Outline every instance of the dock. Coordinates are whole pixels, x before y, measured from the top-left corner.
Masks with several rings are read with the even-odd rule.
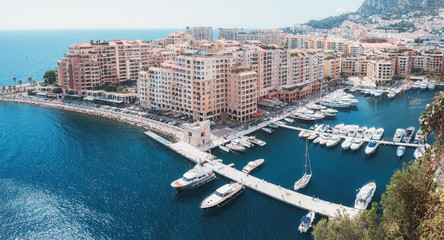
[[[381,140],[366,140],[363,138],[361,138],[362,140],[366,142],[375,141],[380,144],[383,145],[400,146],[411,147],[416,148],[420,146],[420,144],[409,143],[401,142],[397,142]],[[322,132],[320,132],[303,128],[299,127],[291,126],[283,124],[276,124],[281,127],[298,131],[307,131],[311,133],[320,134],[326,134],[328,133]],[[332,136],[336,136],[344,139],[348,137],[347,136],[341,135],[337,134],[339,135],[329,134]]]
[[[340,204],[333,203],[316,198],[312,196],[308,196],[266,181],[245,173],[234,168],[219,161],[215,160],[215,156],[211,155],[210,153],[204,152],[189,144],[184,142],[171,143],[154,133],[148,131],[145,134],[189,160],[195,163],[200,162],[218,174],[233,181],[241,183],[246,187],[266,196],[290,205],[291,206],[310,211],[314,211],[318,214],[330,217],[335,217],[339,214],[346,214],[352,217],[356,216],[359,212],[359,210],[351,207],[344,206]]]

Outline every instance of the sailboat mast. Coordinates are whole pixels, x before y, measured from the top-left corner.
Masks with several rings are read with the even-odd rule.
[[[305,171],[307,174],[307,163],[308,165],[308,166],[310,170],[310,174],[311,176],[312,172],[311,164],[308,151],[308,147],[307,140],[306,141],[306,158],[305,169],[306,167]]]

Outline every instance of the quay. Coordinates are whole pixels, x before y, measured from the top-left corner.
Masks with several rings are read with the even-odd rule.
[[[341,205],[322,200],[296,192],[258,178],[240,171],[215,159],[215,157],[209,153],[204,152],[189,144],[182,141],[176,143],[172,143],[154,133],[147,131],[145,134],[165,146],[189,160],[195,163],[203,163],[203,165],[211,169],[218,174],[233,181],[241,183],[248,188],[264,195],[295,207],[309,211],[314,211],[322,216],[335,217],[339,214],[346,214],[353,217],[359,214],[359,210],[354,208]]]
[[[412,147],[416,148],[420,146],[420,144],[408,143],[401,142],[397,142],[381,140],[366,140],[362,138],[362,140],[366,142],[375,141],[380,144],[385,145],[399,146]],[[276,124],[281,127],[298,131],[307,131],[311,133],[322,134],[327,134],[324,132],[320,132],[303,128],[299,127],[291,126],[283,124]],[[347,136],[341,135],[336,135],[330,134],[330,135],[339,137],[344,139],[348,137]]]

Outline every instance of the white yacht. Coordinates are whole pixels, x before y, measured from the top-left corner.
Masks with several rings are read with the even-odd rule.
[[[419,129],[416,134],[414,139],[413,143],[421,143],[424,139],[424,135],[422,130],[420,129]]]
[[[304,174],[299,180],[295,182],[294,186],[294,190],[296,191],[303,188],[308,184],[310,180],[312,175],[312,171],[311,164],[308,151],[308,146],[306,141],[306,150],[305,157],[304,170]]]
[[[212,170],[203,166],[199,164],[196,165],[196,166],[185,173],[182,178],[180,178],[172,182],[170,185],[174,188],[179,192],[191,189],[196,188],[209,182],[215,179],[217,177],[216,176]]]
[[[330,138],[330,135],[328,134],[324,134],[324,136],[323,134],[319,143],[321,145],[325,145]]]
[[[391,91],[390,91],[387,96],[389,98],[395,98],[396,94],[395,92]]]
[[[420,89],[422,90],[426,90],[428,86],[428,81],[426,80],[424,81],[422,81],[419,86]]]
[[[359,149],[363,144],[364,142],[363,140],[359,138],[355,138],[353,142],[350,147],[350,149],[354,151]]]
[[[421,158],[426,151],[425,147],[426,146],[422,145],[418,147],[417,147],[414,153],[415,160],[416,159],[417,159]]]
[[[367,130],[367,127],[363,126],[365,127],[361,127],[358,129],[355,137],[358,138],[364,138],[364,136]]]
[[[289,123],[294,123],[294,120],[290,118],[283,118],[283,120]]]
[[[248,136],[248,141],[261,147],[266,145],[266,142],[262,140],[255,138],[257,137],[251,136],[249,138]]]
[[[434,90],[435,88],[435,83],[432,82],[428,84],[428,89],[430,90]]]
[[[404,155],[406,148],[405,146],[398,146],[396,153],[398,158],[400,158]]]
[[[371,201],[374,194],[376,190],[376,186],[375,182],[370,182],[363,186],[359,191],[356,197],[354,208],[363,210],[366,209]]]
[[[327,140],[326,147],[332,147],[337,145],[341,140],[341,138],[337,136],[332,136],[328,141]]]
[[[353,138],[351,137],[347,137],[344,141],[343,143],[342,141],[341,147],[345,150],[349,149],[353,142]]]
[[[307,139],[311,141],[317,138],[318,136],[318,134],[314,133],[312,133]]]
[[[226,147],[234,151],[243,152],[246,150],[244,147],[237,144],[231,143],[230,143],[226,145]]]
[[[401,142],[402,137],[403,137],[405,130],[406,129],[398,128],[395,132],[393,139],[393,142]]]
[[[370,155],[374,153],[377,149],[379,145],[379,143],[375,141],[370,141],[366,148],[365,149],[365,153],[368,155]]]
[[[264,159],[256,159],[258,160],[250,161],[242,170],[242,172],[247,173],[247,174],[258,168],[262,163],[263,165]]]
[[[376,130],[374,127],[370,127],[372,128],[369,128],[366,132],[364,136],[364,139],[368,141],[371,140]]]
[[[375,96],[376,97],[380,97],[383,93],[383,91],[382,90],[379,90],[375,91],[374,97]]]
[[[300,221],[300,225],[299,225],[298,229],[301,233],[305,233],[312,227],[315,217],[315,213],[314,211],[310,211],[307,215],[302,217]]]
[[[376,129],[376,130],[373,136],[372,137],[373,140],[381,140],[384,132],[384,129],[383,128],[380,128]]]
[[[233,182],[228,184],[227,184],[220,187],[212,194],[203,200],[201,204],[201,208],[204,209],[209,209],[216,208],[222,206],[237,196],[241,193],[242,193],[245,188],[243,185],[237,182]]]
[[[223,151],[228,152],[232,151],[230,149],[225,146],[221,145],[217,145],[219,146],[217,147]]]
[[[348,131],[347,136],[350,137],[355,137],[356,134],[358,129],[359,129],[359,126],[357,125],[351,125],[348,127]]]
[[[404,134],[401,140],[402,142],[409,143],[411,140],[413,136],[415,129],[415,127],[411,126],[412,127],[408,127],[404,133]]]
[[[273,133],[273,130],[270,128],[264,128],[266,127],[262,128],[263,131],[269,133]]]
[[[322,138],[321,136],[318,137],[313,140],[313,143],[316,144],[320,142]]]
[[[286,125],[285,122],[281,121],[277,121],[274,123],[282,125]]]
[[[420,88],[420,82],[416,82],[412,85],[413,89],[417,89]]]

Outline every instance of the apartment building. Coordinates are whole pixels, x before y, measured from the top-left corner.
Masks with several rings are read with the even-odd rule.
[[[239,37],[238,35],[241,33],[245,33],[243,29],[241,28],[219,28],[218,31],[218,39],[233,40],[234,40],[238,41]]]
[[[346,74],[349,76],[366,76],[367,74],[367,69],[368,61],[366,58],[362,57],[354,58],[356,57],[347,57],[345,58],[341,58],[341,72]]]
[[[369,77],[372,81],[377,82],[384,82],[391,81],[394,75],[394,65],[393,61],[384,59],[379,59],[377,60],[370,60],[368,64],[367,77]]]
[[[195,40],[202,40],[213,41],[213,29],[210,27],[187,27],[186,30],[186,32],[192,36]]]
[[[68,52],[64,55],[63,59],[58,61],[57,71],[57,84],[66,92],[71,91],[81,95],[87,90],[91,90],[98,86],[108,83],[117,83],[129,80],[137,80],[139,70],[143,67],[153,63],[153,44],[140,40],[113,40],[109,41],[92,41],[71,45]]]
[[[335,81],[339,80],[341,71],[341,61],[339,56],[333,55],[324,55],[324,77],[327,78],[327,77],[334,81]]]
[[[258,98],[257,93],[257,73],[252,70],[251,68],[247,68],[243,66],[235,66],[228,69],[227,88],[226,94],[227,96],[227,113],[229,118],[232,119],[243,122],[247,121],[251,116],[257,112],[257,102]]]
[[[304,45],[305,37],[301,35],[289,35],[287,38],[287,45],[288,49],[306,49]]]

